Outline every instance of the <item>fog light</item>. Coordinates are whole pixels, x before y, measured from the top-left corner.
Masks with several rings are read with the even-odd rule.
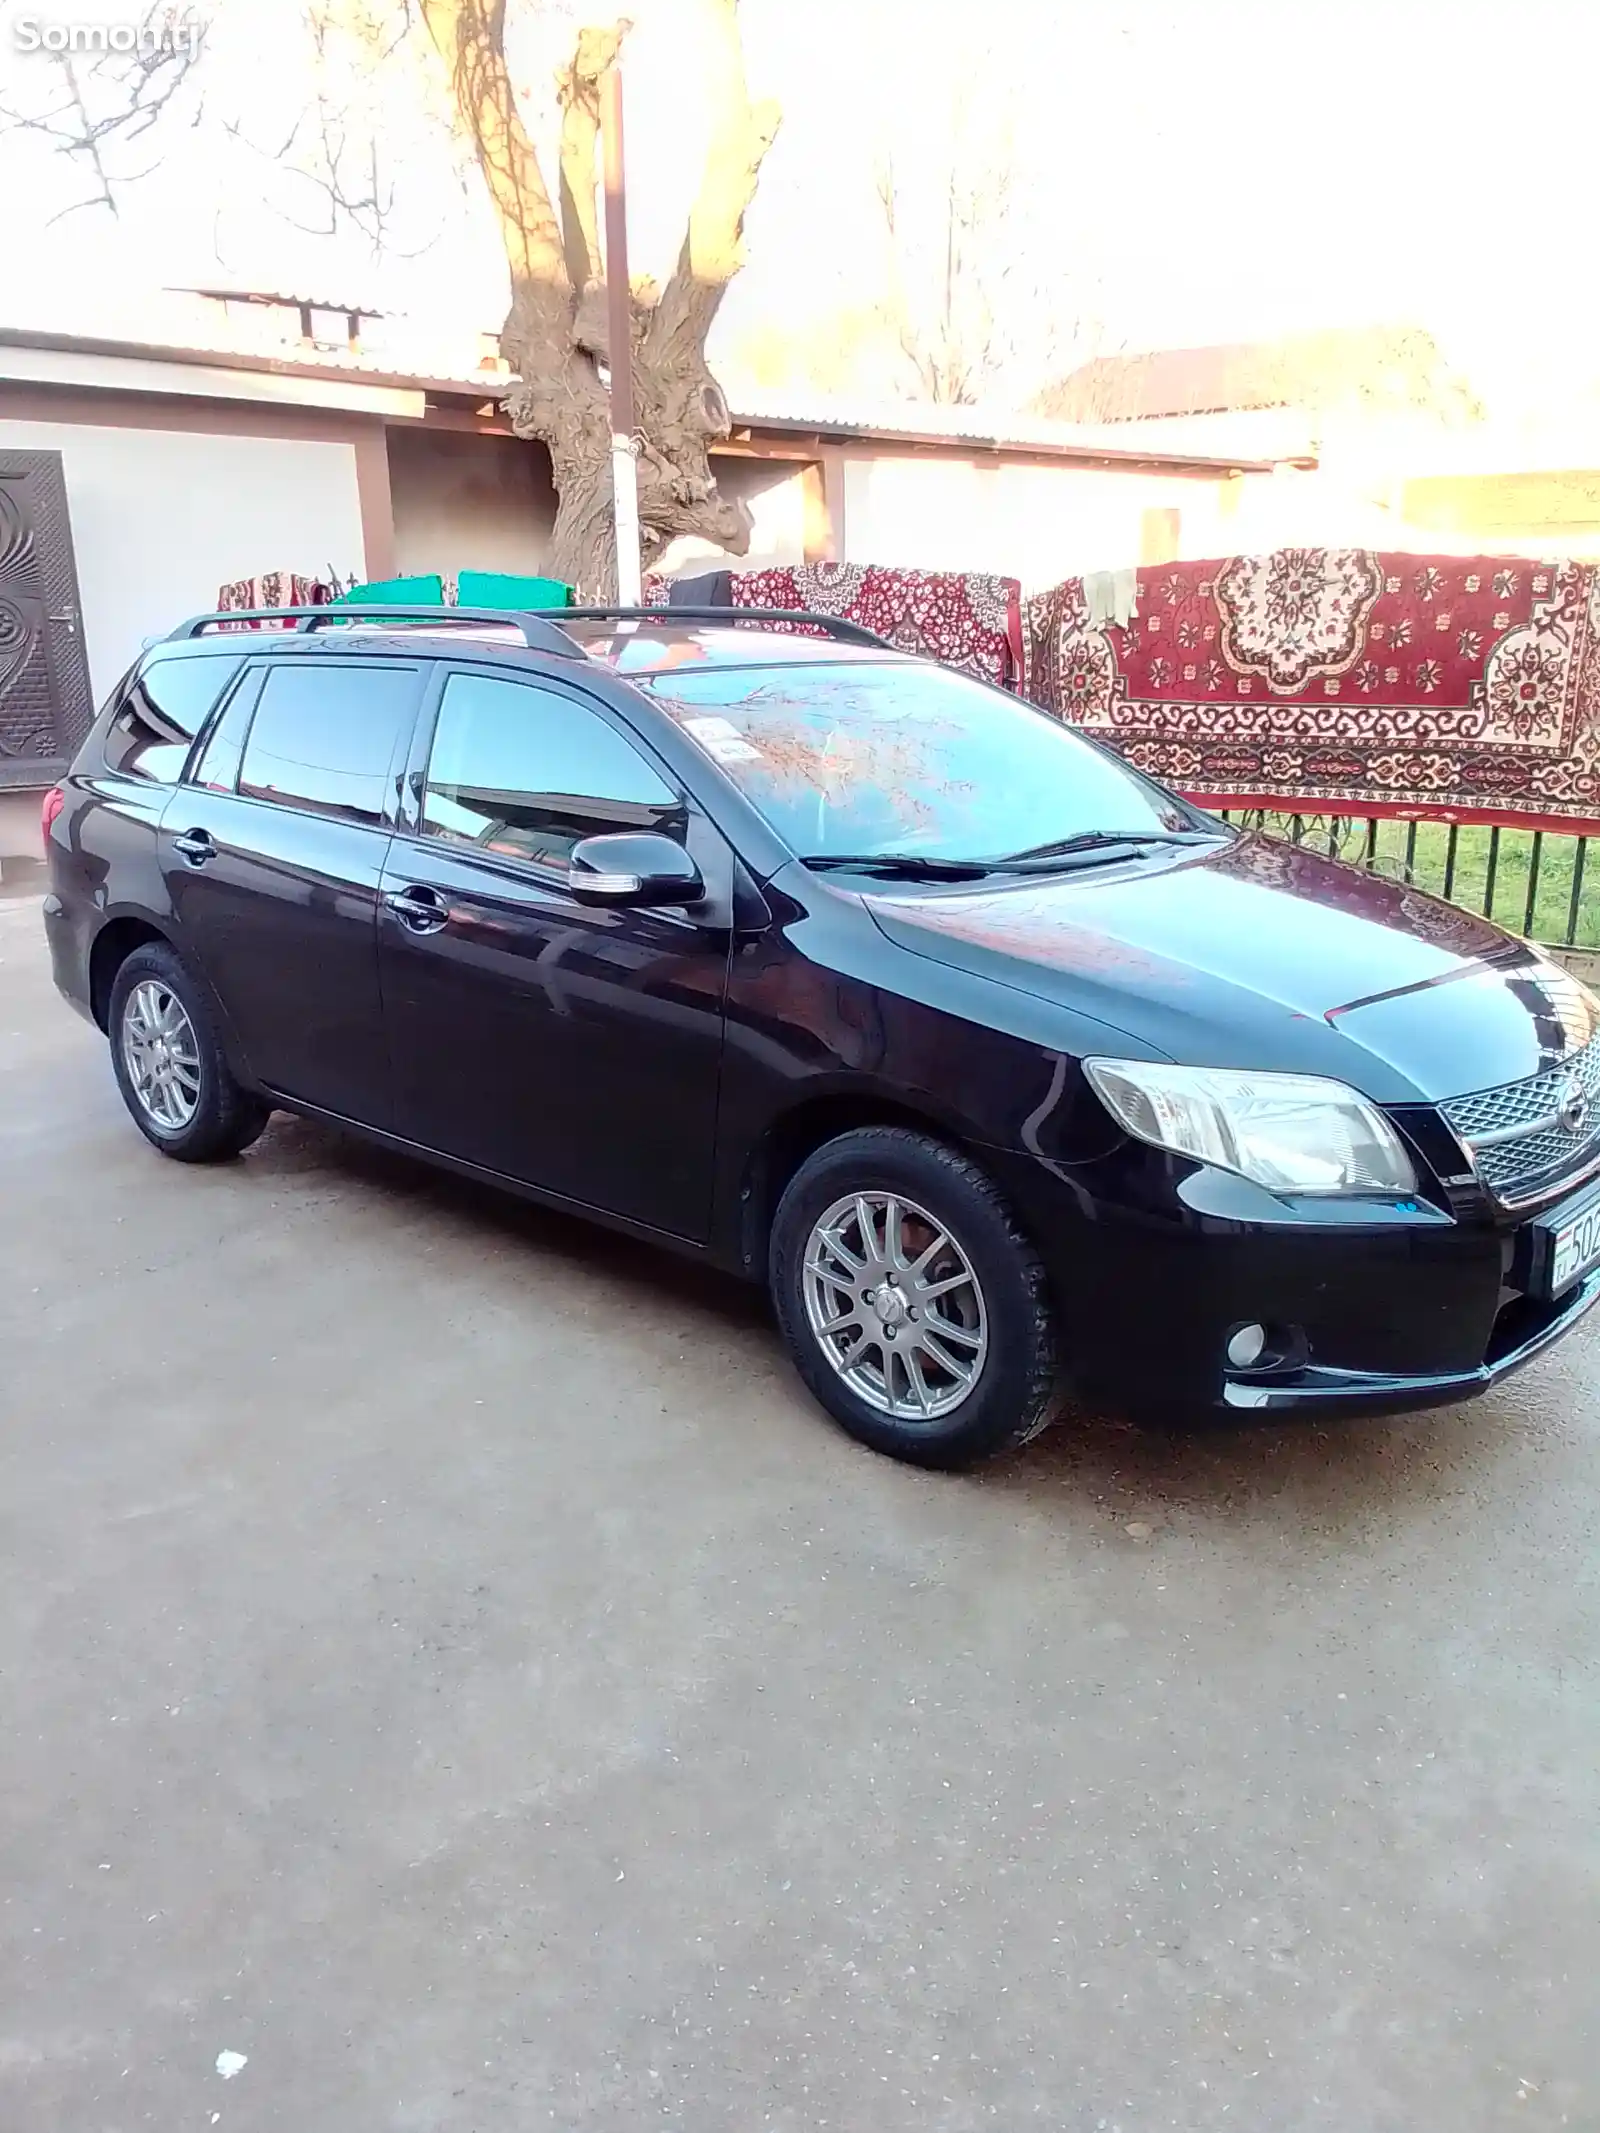
[[[1228,1363],[1236,1369],[1248,1369],[1259,1361],[1267,1346],[1267,1331],[1260,1323],[1248,1323],[1236,1329],[1228,1338],[1225,1351]]]

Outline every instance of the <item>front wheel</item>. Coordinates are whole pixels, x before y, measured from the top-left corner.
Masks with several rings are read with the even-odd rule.
[[[128,1110],[145,1137],[163,1153],[182,1161],[209,1162],[236,1156],[259,1136],[270,1114],[268,1106],[240,1085],[227,1064],[202,990],[173,949],[153,943],[135,950],[119,968],[110,995],[108,1026],[115,1076]]]
[[[967,1156],[916,1132],[888,1127],[852,1131],[823,1146],[801,1166],[782,1197],[771,1234],[769,1277],[780,1328],[801,1375],[824,1407],[855,1437],[875,1449],[924,1466],[959,1469],[1025,1442],[1048,1424],[1057,1388],[1057,1335],[1043,1266],[993,1183]]]

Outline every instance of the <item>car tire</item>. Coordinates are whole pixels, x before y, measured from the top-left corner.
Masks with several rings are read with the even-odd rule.
[[[962,1469],[1029,1441],[1053,1418],[1059,1375],[1056,1324],[1044,1266],[996,1186],[970,1157],[932,1138],[903,1128],[875,1127],[849,1132],[822,1146],[803,1163],[782,1194],[769,1239],[769,1282],[780,1329],[802,1378],[825,1409],[853,1436],[874,1450],[929,1468]]]
[[[241,1086],[226,1062],[205,992],[172,948],[152,943],[134,950],[116,972],[109,1003],[108,1030],[115,1078],[131,1117],[153,1146],[172,1159],[197,1163],[234,1158],[257,1139],[270,1117],[270,1106]]]

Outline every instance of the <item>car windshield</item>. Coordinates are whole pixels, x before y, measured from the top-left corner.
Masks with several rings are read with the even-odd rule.
[[[646,683],[683,730],[721,767],[796,852],[808,856],[903,854],[958,861],[990,860],[1051,846],[1093,832],[1167,833],[1206,827],[1205,819],[1041,712],[949,670],[919,661],[666,671]]]

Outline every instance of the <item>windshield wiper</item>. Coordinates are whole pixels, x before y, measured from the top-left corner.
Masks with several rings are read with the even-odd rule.
[[[1029,861],[1071,857],[1079,854],[1156,844],[1169,845],[1190,845],[1214,841],[1215,832],[1158,830],[1085,831],[1007,855],[993,864],[1007,866]]]
[[[852,854],[801,854],[803,864],[815,870],[848,870],[877,873],[895,879],[939,881],[980,880],[995,870],[991,863],[906,853]]]

